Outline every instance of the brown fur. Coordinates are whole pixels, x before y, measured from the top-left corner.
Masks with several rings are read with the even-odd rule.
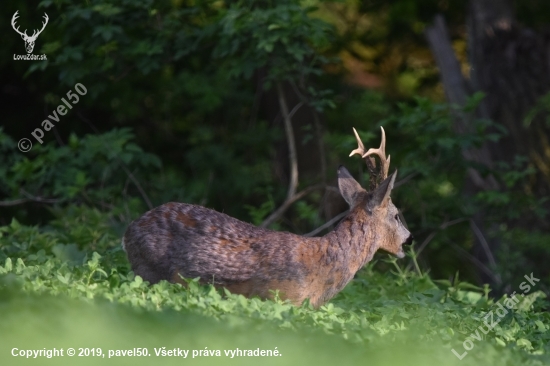
[[[272,290],[279,290],[280,297],[298,305],[308,298],[314,306],[320,306],[345,287],[359,269],[371,260],[377,248],[402,257],[402,244],[412,241],[412,236],[396,218],[397,210],[389,197],[396,174],[389,178],[369,195],[342,166],[339,171],[339,184],[341,193],[351,205],[350,213],[334,230],[323,237],[315,238],[302,237],[288,232],[279,232],[257,227],[215,211],[196,205],[180,203],[167,203],[146,213],[129,226],[124,236],[125,249],[135,274],[152,283],[162,280],[184,283],[180,276],[187,278],[199,277],[202,283],[210,283],[248,297],[272,298]]]

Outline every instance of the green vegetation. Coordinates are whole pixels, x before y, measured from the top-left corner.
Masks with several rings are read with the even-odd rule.
[[[278,350],[283,356],[261,359],[267,364],[297,364],[314,362],[321,365],[373,363],[379,365],[392,365],[403,362],[411,365],[500,364],[544,365],[550,361],[549,313],[542,310],[544,294],[534,287],[517,307],[506,315],[493,330],[474,343],[474,347],[460,362],[450,349],[463,353],[462,342],[482,324],[485,312],[497,309],[486,288],[482,289],[464,282],[432,281],[426,273],[405,271],[395,260],[390,261],[395,270],[382,274],[374,270],[378,265],[370,265],[334,300],[316,310],[306,305],[296,307],[280,301],[264,301],[218,292],[212,286],[200,286],[190,279],[188,288],[164,282],[152,286],[133,276],[119,243],[121,239],[110,228],[111,217],[89,208],[82,207],[61,214],[60,218],[43,227],[29,227],[14,221],[1,229],[0,248],[0,307],[4,316],[1,327],[4,340],[0,348],[2,364],[74,364],[74,358],[23,360],[8,355],[13,347],[24,349],[99,347],[103,350],[145,347],[154,355],[154,348],[202,350],[221,350],[221,357],[200,357],[185,361],[200,364],[219,364],[219,360],[229,364],[257,364],[259,358],[243,357],[232,360],[224,355],[224,350],[255,349]],[[112,362],[150,364],[154,356],[146,358],[119,358]],[[182,364],[181,358],[164,357],[162,363]],[[78,364],[98,364],[97,359],[81,357]]]
[[[122,228],[148,208],[170,201],[197,203],[259,225],[286,199],[290,169],[287,123],[293,127],[299,176],[296,192],[322,184],[293,205],[270,227],[306,234],[338,214],[342,201],[325,188],[334,184],[336,166],[343,164],[363,182],[367,181],[360,160],[346,158],[354,145],[351,128],[357,128],[367,144],[378,144],[378,125],[386,128],[392,164],[406,184],[395,192],[395,198],[422,249],[418,258],[422,268],[430,268],[435,278],[452,278],[458,269],[464,279],[476,284],[490,283],[498,293],[508,292],[523,275],[523,267],[539,268],[546,287],[550,281],[545,259],[548,255],[548,201],[544,140],[537,151],[512,150],[507,144],[513,132],[501,121],[478,117],[476,107],[490,96],[475,92],[463,108],[438,103],[444,98],[436,68],[423,35],[434,14],[443,11],[449,22],[460,62],[466,63],[464,26],[465,4],[432,0],[420,4],[412,0],[385,2],[252,1],[215,2],[95,0],[79,3],[44,0],[36,8],[23,2],[10,2],[6,10],[19,11],[21,22],[41,19],[43,11],[50,14],[50,22],[37,43],[37,52],[48,54],[48,62],[14,62],[9,57],[22,47],[20,37],[10,37],[0,47],[0,62],[5,67],[6,93],[3,113],[4,133],[0,135],[0,193],[3,201],[26,201],[26,205],[0,206],[0,224],[8,225],[13,217],[29,225],[45,223],[53,218],[46,204],[85,204],[103,211],[113,210]],[[50,132],[25,155],[16,153],[16,141],[31,134],[60,102],[78,81],[89,90]],[[498,143],[505,147],[490,166],[465,157],[464,151]],[[542,98],[517,122],[519,130],[535,127],[548,113],[547,98]],[[539,0],[518,7],[523,21],[541,23],[546,3]],[[490,187],[474,188],[468,173],[473,170],[497,183]],[[470,130],[456,134],[455,123],[457,115],[469,120]],[[281,98],[286,101],[289,119],[282,114]],[[478,224],[482,238],[471,228]],[[39,197],[44,205],[31,204]],[[480,243],[489,242],[489,253]]]
[[[19,0],[5,3],[4,25],[17,10],[22,29],[39,24],[45,11],[51,20],[36,42],[35,54],[47,54],[47,62],[14,61],[11,55],[24,53],[22,39],[13,31],[0,45],[2,121],[0,128],[0,314],[0,364],[104,364],[92,356],[29,360],[11,356],[12,349],[102,348],[103,352],[146,347],[153,356],[156,349],[221,350],[221,356],[179,357],[118,357],[104,362],[126,364],[163,363],[301,365],[550,365],[550,266],[550,183],[550,88],[547,67],[547,37],[517,25],[494,33],[495,44],[483,39],[474,45],[492,57],[470,58],[466,51],[476,39],[466,35],[467,2],[440,0],[353,1],[241,0],[232,1],[138,0],[42,0],[36,4]],[[397,185],[391,196],[417,240],[414,250],[402,261],[380,254],[340,294],[319,309],[237,296],[190,280],[187,288],[164,282],[151,286],[133,275],[119,242],[128,224],[150,208],[172,201],[200,204],[260,226],[293,193],[306,192],[270,223],[270,228],[304,234],[322,225],[348,208],[334,189],[336,168],[343,163],[363,185],[369,179],[363,160],[347,156],[356,146],[351,127],[357,128],[367,147],[379,145],[379,126],[386,129],[392,169],[399,169]],[[437,12],[446,17],[453,49],[463,70],[474,70],[472,62],[487,61],[479,87],[472,72],[465,104],[446,104],[437,66],[424,36]],[[518,20],[535,26],[550,24],[547,0],[515,3]],[[88,92],[49,131],[42,123],[77,82],[85,86]],[[538,280],[515,307],[501,318],[496,314],[531,273]],[[224,350],[277,350],[282,356],[227,358]],[[492,311],[498,325],[485,334],[479,329]],[[30,138],[34,145],[28,153],[18,151],[18,139]],[[476,2],[493,9],[506,9],[504,0]],[[45,129],[44,145],[31,139],[34,128]],[[489,151],[490,160],[475,159],[478,151]],[[500,19],[501,14],[474,19]],[[481,88],[481,81],[499,87]],[[296,187],[290,185],[295,167]]]

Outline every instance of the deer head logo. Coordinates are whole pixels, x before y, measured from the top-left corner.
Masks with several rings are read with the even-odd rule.
[[[11,19],[11,24],[14,30],[19,34],[20,34],[25,43],[25,46],[27,53],[32,53],[35,43],[37,37],[44,29],[47,24],[49,19],[46,13],[44,15],[45,20],[42,27],[39,31],[35,29],[30,37],[26,34],[26,30],[23,32],[19,31],[19,25],[16,29],[16,20],[19,16],[17,10]]]

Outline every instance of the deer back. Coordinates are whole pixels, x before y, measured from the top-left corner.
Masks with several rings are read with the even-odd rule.
[[[167,203],[148,212],[130,225],[124,237],[124,243],[133,271],[151,283],[155,283],[163,279],[175,282],[183,282],[180,277],[191,278],[199,277],[202,282],[225,287],[232,291],[247,296],[258,295],[264,298],[271,296],[269,290],[274,290],[281,286],[268,285],[272,283],[294,281],[302,276],[306,270],[300,260],[299,250],[305,243],[316,239],[303,237],[285,232],[278,232],[254,226],[218,212],[199,206],[180,203]]]
[[[390,195],[395,182],[396,172],[385,178],[371,190],[365,190],[342,165],[338,170],[338,183],[341,194],[350,206],[350,212],[334,230],[323,237],[312,238],[260,228],[207,208],[186,203],[168,203],[151,210],[130,224],[123,238],[123,245],[135,274],[152,283],[164,280],[185,284],[182,278],[200,278],[201,283],[209,283],[249,297],[272,298],[274,290],[278,290],[281,298],[290,300],[299,306],[306,298],[315,306],[319,306],[342,290],[360,268],[370,261],[377,250],[381,249],[401,258],[405,255],[401,245],[412,243],[412,236],[401,221],[396,207],[391,201]],[[387,173],[387,168],[379,170]]]

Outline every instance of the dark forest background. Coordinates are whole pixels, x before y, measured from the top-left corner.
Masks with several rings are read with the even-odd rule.
[[[437,0],[351,1],[129,1],[17,1],[1,4],[0,86],[0,226],[16,220],[27,225],[46,225],[54,219],[74,226],[80,207],[88,207],[109,216],[111,224],[121,235],[128,223],[151,208],[170,201],[196,203],[259,225],[306,235],[348,209],[336,188],[336,168],[343,163],[363,184],[369,180],[362,159],[347,156],[356,146],[351,127],[356,128],[369,148],[379,146],[381,125],[387,132],[387,153],[392,155],[390,170],[399,169],[398,186],[392,196],[416,239],[415,248],[420,266],[437,279],[457,280],[457,276],[477,284],[489,283],[496,293],[509,292],[532,271],[547,293],[550,282],[550,239],[548,217],[550,206],[550,2],[543,0],[518,1],[492,0],[460,1]],[[46,11],[50,21],[37,39],[34,54],[47,54],[47,61],[14,61],[14,54],[26,54],[23,41],[10,26],[11,17],[19,10],[19,29],[39,29]],[[31,135],[79,82],[88,90],[51,131],[45,131],[42,146]],[[16,142],[27,137],[35,144],[30,152],[21,153]],[[92,223],[84,216],[78,223],[84,231]],[[321,234],[334,227],[327,224]]]

